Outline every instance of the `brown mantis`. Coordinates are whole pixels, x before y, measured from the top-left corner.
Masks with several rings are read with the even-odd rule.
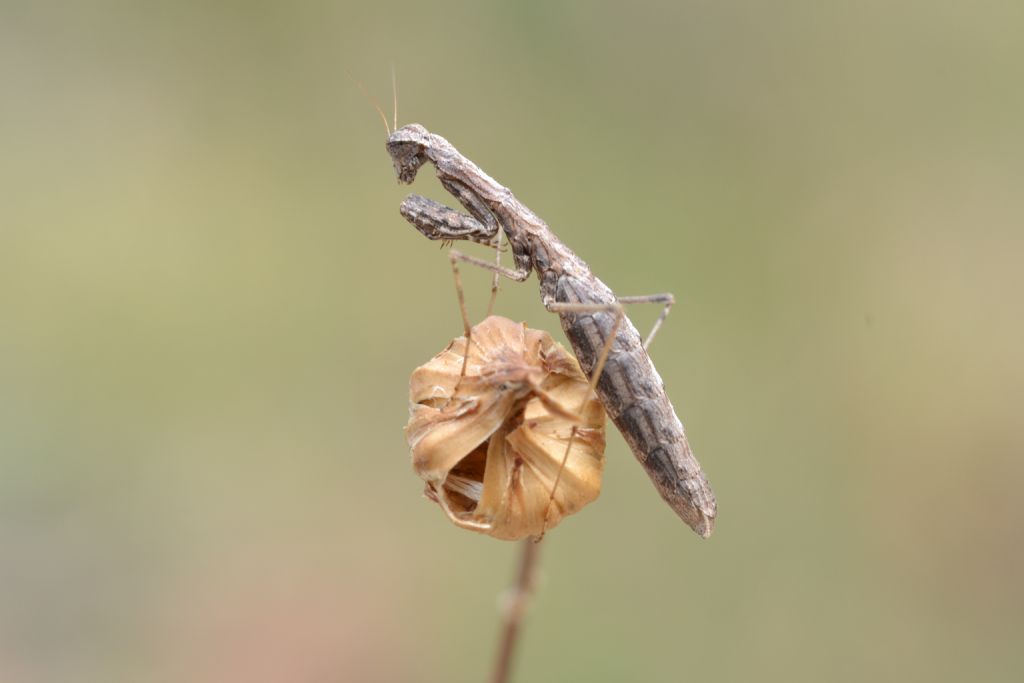
[[[557,315],[581,365],[609,415],[665,501],[696,533],[705,538],[712,534],[717,502],[705,476],[688,443],[687,438],[647,350],[675,300],[670,293],[619,298],[531,210],[443,138],[414,123],[390,132],[386,145],[400,183],[412,184],[422,164],[432,162],[442,186],[466,208],[467,215],[416,194],[406,197],[400,208],[402,215],[427,238],[440,241],[468,240],[499,248],[500,230],[507,239],[516,268],[509,268],[451,250],[449,256],[455,276],[468,347],[470,328],[458,272],[460,261],[494,272],[492,305],[499,275],[521,283],[536,271],[544,307]],[[662,311],[645,341],[625,314],[623,304],[662,303]]]

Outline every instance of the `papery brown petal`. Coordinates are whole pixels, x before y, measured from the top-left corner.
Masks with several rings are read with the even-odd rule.
[[[483,480],[483,489],[477,512],[480,517],[492,523],[500,510],[508,504],[509,489],[512,479],[514,464],[514,454],[511,453],[505,438],[509,430],[508,423],[492,437],[488,450],[486,468]]]
[[[490,316],[472,329],[471,362],[476,358],[483,364],[502,360],[510,352],[522,357],[525,347],[525,337],[526,331],[522,323],[517,323],[507,318],[499,316]]]
[[[555,493],[552,515],[556,509],[561,513],[572,513],[597,498],[600,492],[604,443],[603,432],[600,428],[578,427]],[[549,415],[535,419],[526,419],[521,426],[508,435],[507,440],[524,461],[549,496],[562,464],[573,430],[573,424],[560,417]],[[549,527],[553,526],[553,520],[549,519]]]
[[[564,378],[584,382],[589,381],[580,368],[576,358],[563,347],[552,339],[548,333],[536,330],[529,330],[527,334],[536,334],[537,353],[538,361],[552,377]]]
[[[422,405],[414,406],[411,420],[407,429],[407,439],[412,449],[413,468],[426,480],[438,481],[463,458],[493,434],[506,419],[514,404],[516,398],[508,394],[496,394],[490,397],[484,397],[485,402],[453,402],[444,411]]]
[[[415,370],[410,377],[410,402],[417,403],[433,398],[441,397],[446,398],[450,397],[459,379],[462,368],[463,358],[461,351],[465,346],[465,339],[461,337],[452,342],[449,347]],[[467,377],[479,377],[479,363],[467,366]]]

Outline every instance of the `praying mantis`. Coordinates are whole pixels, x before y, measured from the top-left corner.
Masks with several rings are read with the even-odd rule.
[[[716,500],[647,350],[675,300],[671,294],[617,297],[563,241],[531,210],[442,137],[415,123],[391,131],[386,144],[399,182],[410,185],[425,162],[432,164],[443,187],[469,212],[462,213],[414,193],[401,202],[400,212],[425,238],[447,242],[466,240],[498,247],[501,230],[508,243],[516,267],[509,268],[452,250],[448,254],[455,277],[467,340],[471,330],[462,293],[457,264],[466,263],[521,283],[536,272],[543,306],[559,316],[563,331],[607,412],[666,503],[699,535],[706,539],[713,531],[717,509]],[[637,303],[661,303],[664,309],[644,341],[622,307]]]

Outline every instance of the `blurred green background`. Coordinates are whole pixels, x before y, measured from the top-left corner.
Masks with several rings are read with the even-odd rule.
[[[1024,372],[1024,5],[1018,2],[307,2],[52,3],[4,1],[0,8],[0,673],[2,681],[468,681],[484,679],[496,640],[498,596],[511,580],[517,547],[454,529],[422,495],[404,444],[408,374],[461,330],[446,257],[404,223],[379,117],[345,73],[354,74],[390,109],[390,64],[398,70],[400,123],[419,122],[449,139],[538,213],[621,295],[673,291],[680,300],[651,351],[720,500],[718,531],[703,543],[661,502],[617,433],[610,437],[602,499],[552,533],[543,545],[541,586],[529,615],[517,668],[517,681],[1019,680],[1024,673],[1024,533],[1022,527]],[[531,282],[504,285],[499,311],[556,331]],[[466,273],[471,315],[484,315],[489,276]],[[423,172],[414,190],[444,198],[432,172]],[[658,312],[633,311],[643,329]]]

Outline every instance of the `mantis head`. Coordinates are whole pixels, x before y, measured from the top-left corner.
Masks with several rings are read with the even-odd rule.
[[[431,135],[424,127],[418,124],[410,124],[396,130],[389,135],[387,143],[388,152],[392,159],[399,182],[409,184],[413,182],[419,169],[428,159],[426,155]]]

